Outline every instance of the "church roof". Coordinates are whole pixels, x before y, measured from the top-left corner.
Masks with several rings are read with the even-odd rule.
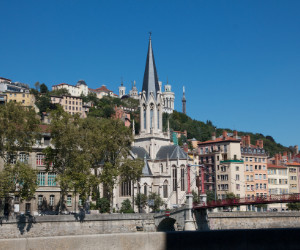
[[[146,154],[144,157],[144,165],[142,171],[143,176],[152,176],[152,173],[149,166],[148,161],[146,157]]]
[[[137,155],[138,158],[144,159],[144,158],[146,154],[146,159],[150,159],[150,157],[146,150],[144,148],[135,146],[132,146],[131,149],[132,153],[136,155]]]
[[[146,97],[148,100],[151,91],[153,93],[156,100],[156,94],[158,90],[159,92],[159,86],[157,73],[155,63],[152,47],[151,36],[151,34],[149,40],[148,52],[147,57],[145,70],[144,75],[142,91],[145,91],[146,93]]]
[[[176,159],[187,159],[188,156],[187,155],[183,150],[182,148],[181,148],[177,145],[168,145],[166,146],[162,146],[157,153],[156,158],[156,160],[162,160],[167,159],[167,158],[171,160]]]

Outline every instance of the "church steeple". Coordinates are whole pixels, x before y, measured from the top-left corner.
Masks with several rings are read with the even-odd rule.
[[[183,91],[182,104],[182,111],[185,115],[186,113],[186,102],[185,91],[185,87],[183,87]]]
[[[151,32],[150,31],[149,41],[147,58],[146,61],[146,65],[144,75],[142,91],[145,91],[146,93],[146,98],[148,99],[151,92],[152,92],[156,100],[156,97],[157,91],[159,91],[159,85],[157,73],[155,63],[152,46],[151,36]]]

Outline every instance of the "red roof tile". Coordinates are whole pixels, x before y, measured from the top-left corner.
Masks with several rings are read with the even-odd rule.
[[[267,168],[276,168],[283,169],[287,169],[287,167],[283,166],[279,166],[271,164],[267,164]]]

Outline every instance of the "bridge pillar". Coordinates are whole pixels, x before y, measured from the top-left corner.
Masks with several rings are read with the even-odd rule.
[[[186,196],[186,204],[188,209],[186,210],[185,211],[184,232],[185,231],[196,231],[195,222],[192,215],[193,203],[193,195],[188,193]]]

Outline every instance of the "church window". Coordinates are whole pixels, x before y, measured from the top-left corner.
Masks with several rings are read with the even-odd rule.
[[[166,98],[166,107],[170,106],[169,105],[168,102],[168,98]]]
[[[177,171],[176,166],[173,166],[172,168],[172,172],[173,186],[173,191],[176,191],[177,189]]]
[[[120,186],[120,196],[131,196],[131,182],[122,182]]]
[[[147,184],[145,182],[144,187],[144,194],[147,195]]]
[[[163,198],[168,198],[168,182],[166,179],[163,184]]]
[[[160,111],[158,108],[157,113],[157,127],[159,130],[160,116]]]
[[[181,168],[181,191],[185,191],[185,170],[183,165]]]
[[[163,164],[161,163],[160,165],[161,171],[162,174],[164,171]]]
[[[150,128],[154,129],[153,128],[153,124],[154,125],[153,121],[154,115],[154,105],[152,102],[150,105]]]
[[[144,104],[143,109],[143,113],[144,125],[144,129],[146,129],[146,109]]]

